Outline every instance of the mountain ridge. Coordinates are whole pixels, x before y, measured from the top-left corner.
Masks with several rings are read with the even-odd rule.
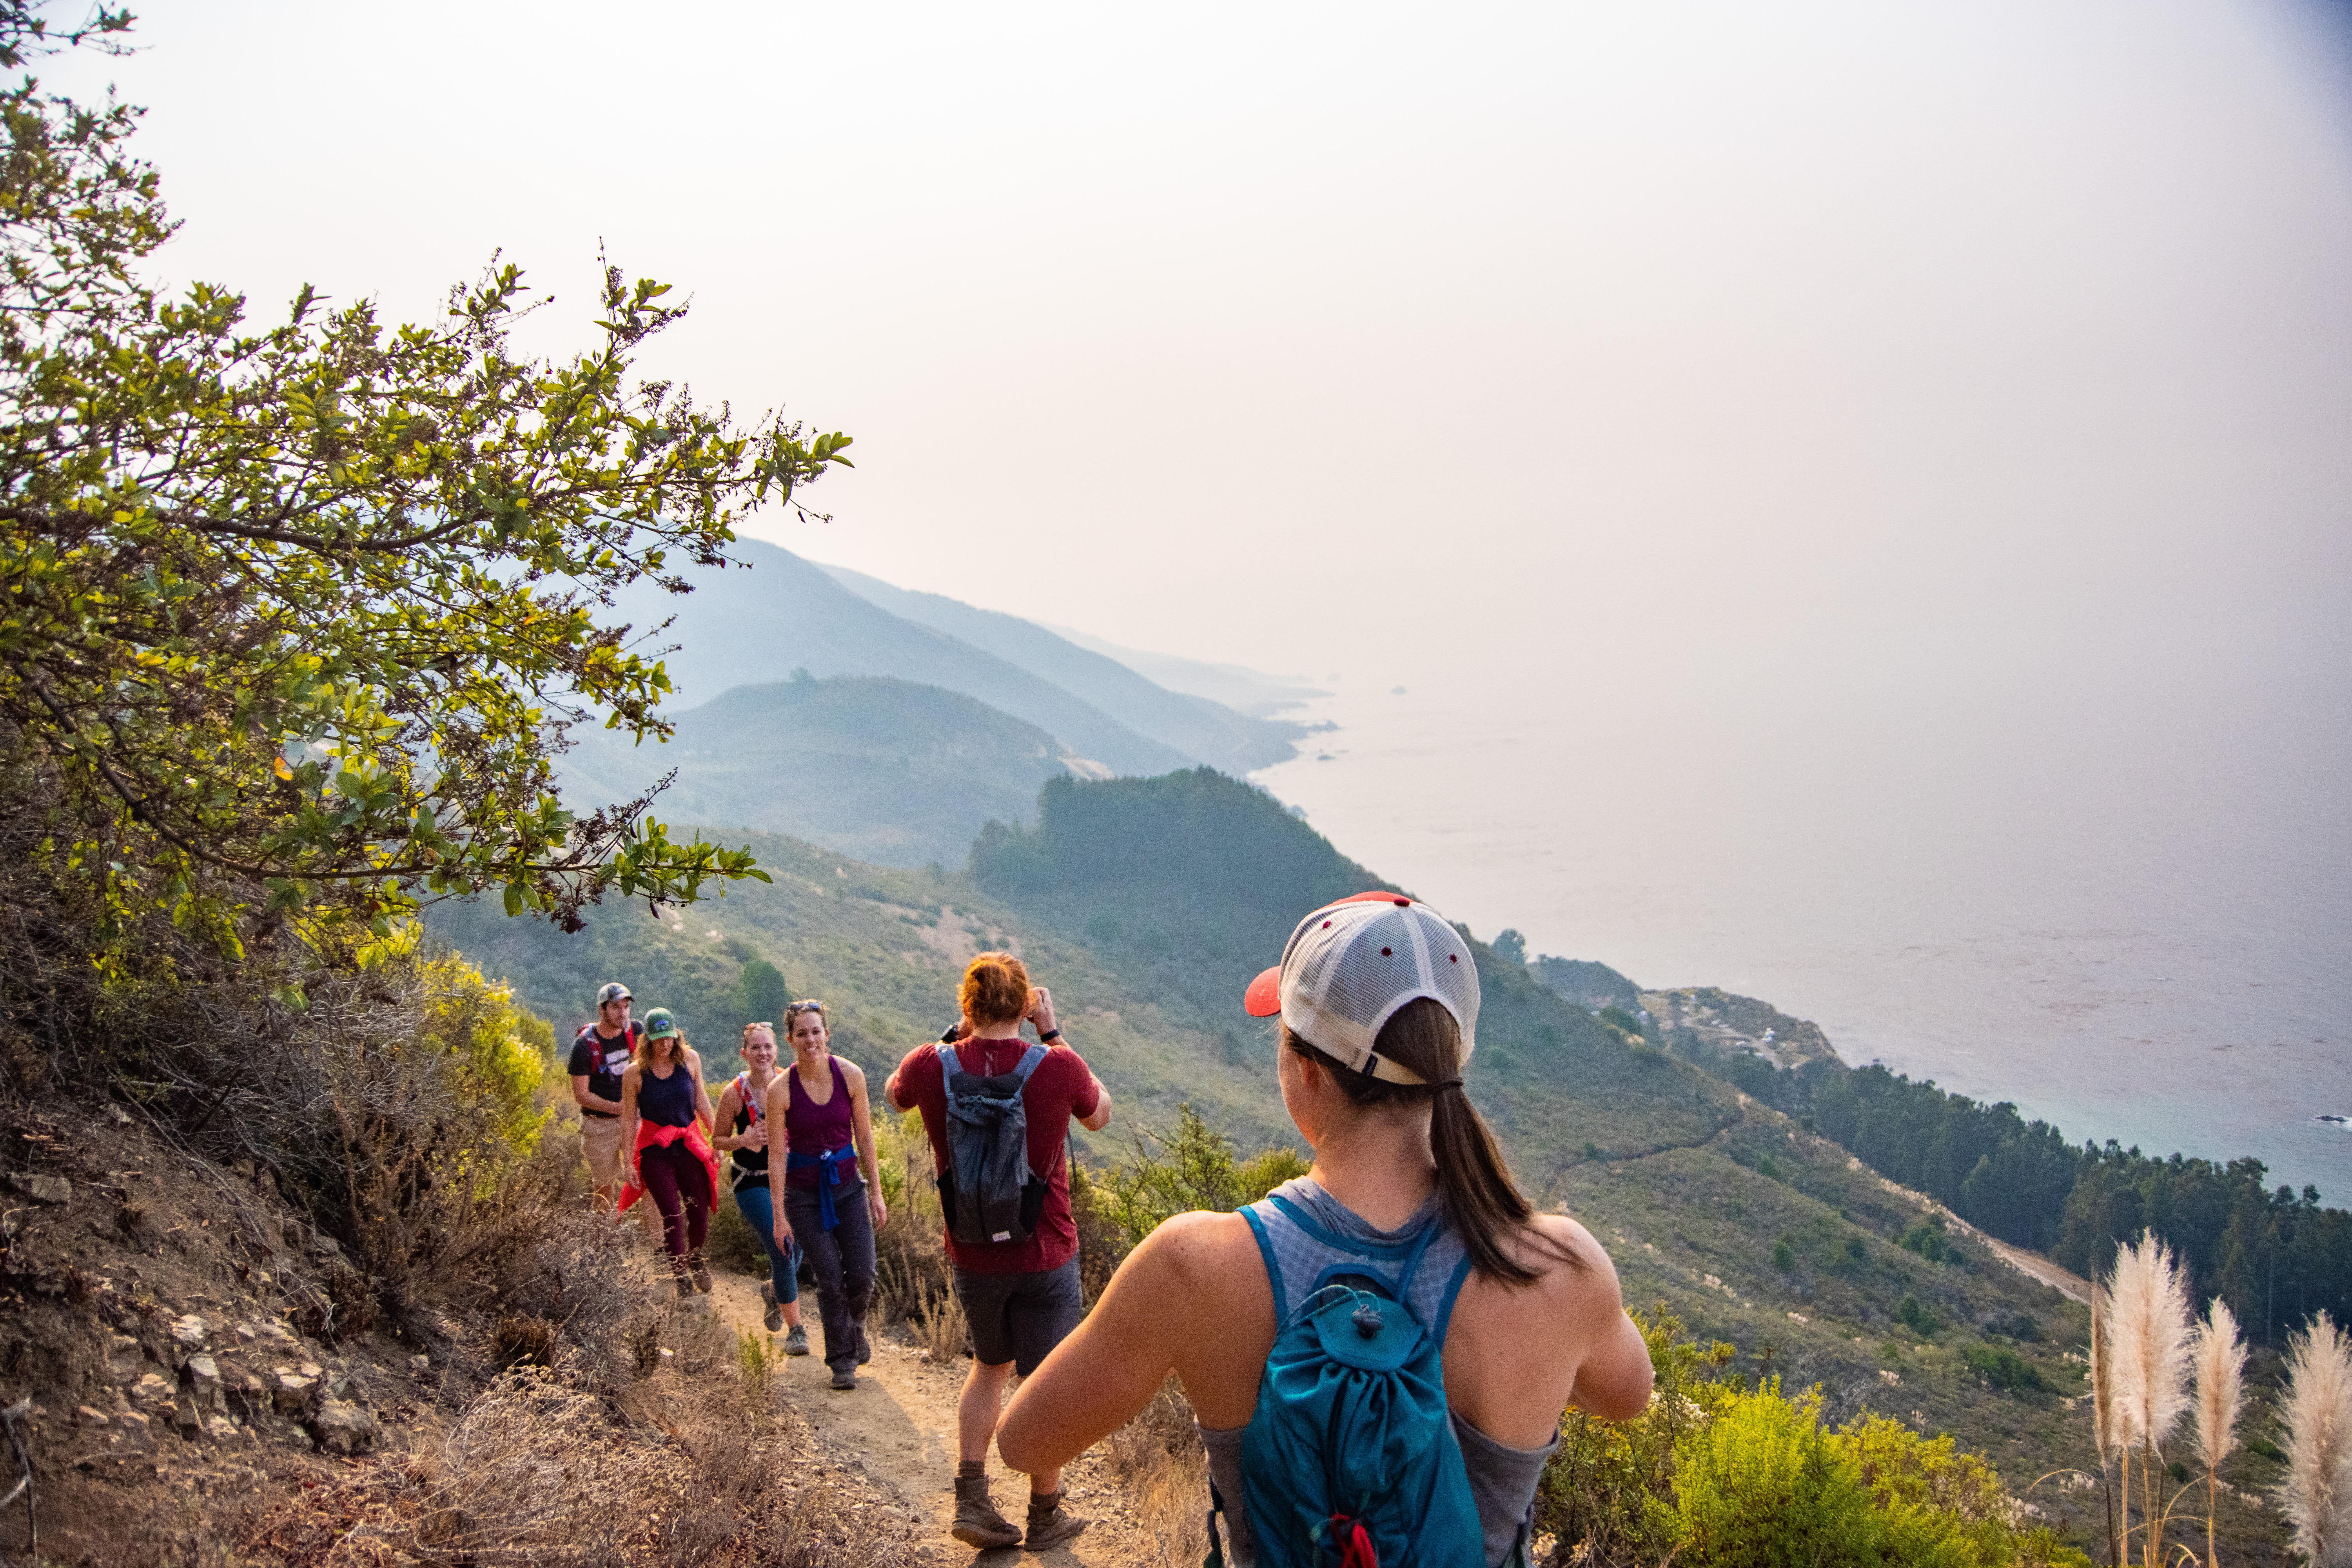
[[[616,595],[614,605],[641,641],[656,641],[653,627],[676,617],[658,640],[676,644],[662,658],[678,704],[698,706],[735,686],[771,684],[803,668],[814,676],[882,676],[961,692],[1047,731],[1073,753],[1118,773],[1151,774],[1192,764],[1198,759],[1134,731],[1113,716],[1033,673],[961,640],[898,616],[847,589],[813,563],[766,541],[744,539],[730,546],[738,564],[683,570],[693,592],[677,596],[645,583]]]
[[[982,648],[1096,705],[1140,732],[1228,773],[1245,773],[1290,759],[1303,728],[1295,723],[1246,715],[1211,700],[1166,689],[1118,658],[1085,647],[1040,624],[1006,613],[978,608],[942,595],[904,589],[846,567],[811,563],[860,596],[901,617]]]

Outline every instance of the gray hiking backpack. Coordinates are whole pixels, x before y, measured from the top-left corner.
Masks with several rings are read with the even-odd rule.
[[[943,1072],[947,1116],[946,1141],[950,1159],[938,1177],[942,1210],[952,1239],[969,1245],[1016,1243],[1028,1239],[1038,1223],[1048,1184],[1029,1168],[1024,1089],[1049,1050],[1044,1044],[1031,1045],[1011,1072],[985,1078],[964,1070],[953,1045],[942,1042],[937,1047]]]

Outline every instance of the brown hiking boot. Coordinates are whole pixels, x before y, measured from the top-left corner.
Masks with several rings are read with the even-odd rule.
[[[706,1294],[713,1290],[713,1279],[703,1256],[699,1251],[689,1257],[688,1267],[695,1289]]]
[[[1030,1498],[1026,1529],[1021,1544],[1028,1551],[1044,1551],[1071,1540],[1084,1531],[1090,1521],[1068,1512],[1062,1505],[1064,1492],[1058,1489],[1047,1494],[1033,1493]]]
[[[1024,1532],[1010,1524],[992,1505],[985,1474],[975,1476],[959,1475],[955,1480],[956,1511],[950,1532],[957,1541],[982,1550],[1016,1546],[1023,1543]]]

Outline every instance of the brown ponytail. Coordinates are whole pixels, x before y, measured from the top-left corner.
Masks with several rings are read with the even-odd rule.
[[[1423,995],[1402,1006],[1381,1029],[1374,1045],[1379,1056],[1411,1070],[1426,1082],[1417,1085],[1397,1084],[1354,1070],[1325,1055],[1284,1024],[1280,1034],[1286,1047],[1311,1058],[1336,1079],[1355,1109],[1430,1104],[1430,1140],[1439,1199],[1448,1222],[1462,1237],[1476,1270],[1510,1287],[1529,1285],[1542,1278],[1543,1268],[1528,1267],[1503,1245],[1513,1235],[1524,1236],[1533,1250],[1580,1271],[1589,1266],[1573,1250],[1532,1226],[1536,1210],[1516,1184],[1490,1130],[1461,1088],[1460,1030],[1453,1014],[1436,1001]]]

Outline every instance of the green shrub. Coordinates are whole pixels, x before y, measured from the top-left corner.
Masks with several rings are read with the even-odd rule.
[[[2012,1391],[2042,1391],[2048,1386],[2037,1367],[2012,1351],[1988,1346],[1968,1346],[1961,1352],[1966,1363],[1993,1387]]]
[[[1784,1400],[1775,1384],[1753,1393],[1730,1392],[1677,1445],[1673,1513],[1679,1549],[1675,1561],[1720,1568],[1856,1568],[1881,1563],[1888,1524],[1874,1507],[1858,1464],[1820,1425],[1818,1394]]]
[[[1794,1249],[1785,1238],[1775,1244],[1772,1254],[1773,1266],[1778,1269],[1787,1271],[1794,1268],[1796,1260]]]
[[[736,1007],[742,1024],[763,1020],[775,1026],[781,1037],[784,1009],[791,996],[786,980],[777,966],[764,958],[753,957],[745,963],[737,987]]]
[[[1134,1131],[1126,1160],[1094,1180],[1095,1200],[1132,1247],[1171,1215],[1194,1211],[1231,1212],[1265,1196],[1272,1188],[1308,1170],[1307,1162],[1293,1149],[1274,1146],[1238,1163],[1231,1142],[1213,1129],[1187,1103],[1180,1105],[1177,1128],[1164,1134],[1143,1128]]]
[[[1633,1317],[1648,1346],[1657,1384],[1645,1413],[1625,1423],[1601,1423],[1571,1410],[1538,1491],[1536,1530],[1555,1539],[1551,1562],[1596,1568],[1649,1568],[1668,1561],[1743,1568],[1840,1568],[1848,1564],[1904,1564],[1907,1568],[2089,1568],[2088,1560],[2041,1528],[2019,1534],[2009,1523],[2014,1509],[1991,1466],[1957,1449],[1949,1436],[1922,1437],[1895,1421],[1867,1415],[1834,1432],[1822,1427],[1817,1389],[1790,1399],[1769,1379],[1751,1390],[1725,1371],[1733,1347],[1676,1342],[1682,1325],[1661,1305]]]
[[[1916,1224],[1900,1237],[1899,1245],[1917,1254],[1930,1263],[1948,1263],[1956,1266],[1963,1262],[1960,1249],[1948,1238],[1943,1218],[1938,1214]]]
[[[1627,1422],[1607,1424],[1571,1409],[1563,1420],[1559,1445],[1543,1472],[1538,1495],[1536,1529],[1559,1542],[1559,1562],[1579,1546],[1587,1568],[1659,1563],[1673,1554],[1680,1534],[1672,1510],[1663,1504],[1671,1495],[1676,1444],[1691,1427],[1703,1422],[1735,1348],[1719,1341],[1704,1345],[1677,1339],[1683,1325],[1661,1301],[1650,1311],[1632,1314],[1645,1341],[1654,1371],[1654,1397],[1644,1413]]]
[[[1898,1320],[1924,1338],[1932,1335],[1941,1325],[1929,1310],[1924,1307],[1916,1295],[1906,1294],[1899,1303],[1895,1314]]]

